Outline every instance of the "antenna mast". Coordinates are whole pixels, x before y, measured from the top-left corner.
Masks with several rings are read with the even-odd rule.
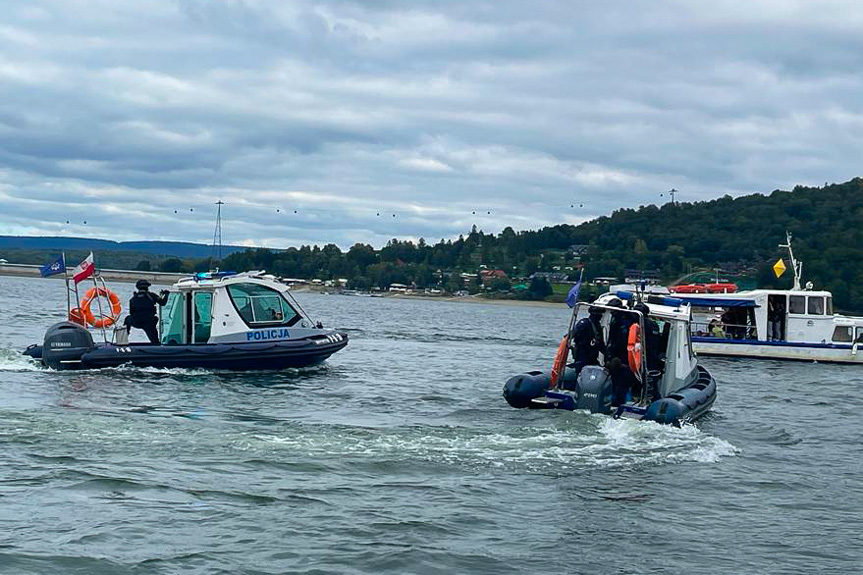
[[[791,244],[792,236],[790,232],[786,231],[786,244],[779,244],[779,248],[787,248],[791,262],[792,271],[794,275],[794,281],[793,290],[800,290],[801,286],[800,282],[801,280],[803,263],[796,260],[794,256]]]
[[[211,256],[211,266],[213,261],[220,262],[222,255],[222,242],[221,219],[221,206],[226,203],[220,200],[214,203],[217,207],[217,212]]]

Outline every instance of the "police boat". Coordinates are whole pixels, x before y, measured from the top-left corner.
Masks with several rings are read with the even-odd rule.
[[[225,272],[208,272],[181,279],[168,290],[167,302],[160,312],[159,324],[160,344],[128,342],[128,332],[122,326],[107,331],[104,326],[116,324],[120,313],[89,322],[91,328],[98,321],[103,341],[96,342],[80,311],[70,310],[69,320],[55,324],[46,331],[42,345],[32,344],[23,353],[40,361],[47,367],[59,370],[104,368],[125,365],[162,368],[193,368],[243,370],[267,370],[317,365],[347,345],[347,333],[325,328],[311,319],[289,291],[289,286],[276,276],[257,271],[241,273]]]
[[[574,308],[568,332],[561,341],[551,372],[533,371],[510,378],[504,386],[503,395],[512,407],[521,408],[581,410],[627,418],[677,425],[695,420],[708,411],[715,401],[717,390],[716,382],[707,370],[699,364],[690,339],[691,308],[680,300],[671,297],[626,293],[604,294],[592,304],[580,303]],[[592,322],[593,340],[583,345],[596,346],[593,355],[575,349],[574,327],[582,320]],[[576,361],[568,362],[572,352]]]

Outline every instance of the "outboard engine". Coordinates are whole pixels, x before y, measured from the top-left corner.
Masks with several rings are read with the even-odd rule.
[[[600,366],[590,365],[583,368],[580,373],[576,385],[577,398],[576,403],[576,409],[585,409],[593,413],[610,414],[612,410],[611,404],[612,396],[612,380],[607,370]]]
[[[46,331],[42,348],[42,361],[44,365],[57,370],[81,368],[80,359],[83,354],[89,351],[95,346],[90,332],[81,326],[71,322],[61,322],[52,326]]]

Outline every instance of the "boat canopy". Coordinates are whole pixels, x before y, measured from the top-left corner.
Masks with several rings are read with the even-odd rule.
[[[723,307],[754,308],[759,307],[753,299],[727,298],[691,297],[677,293],[674,297],[684,303],[688,304],[693,307]]]

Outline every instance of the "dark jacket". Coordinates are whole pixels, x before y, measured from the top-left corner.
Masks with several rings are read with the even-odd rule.
[[[131,297],[129,305],[129,315],[137,321],[155,320],[157,313],[156,305],[163,306],[166,304],[168,295],[165,292],[161,297],[146,290],[139,290]]]
[[[580,367],[587,365],[597,365],[599,352],[606,353],[603,335],[603,330],[598,321],[594,322],[588,317],[578,321],[574,327],[572,340],[574,349],[573,357],[576,364]]]
[[[608,353],[611,358],[618,358],[623,366],[628,366],[628,343],[629,331],[633,321],[633,314],[617,312],[612,318],[609,326],[608,347]]]

